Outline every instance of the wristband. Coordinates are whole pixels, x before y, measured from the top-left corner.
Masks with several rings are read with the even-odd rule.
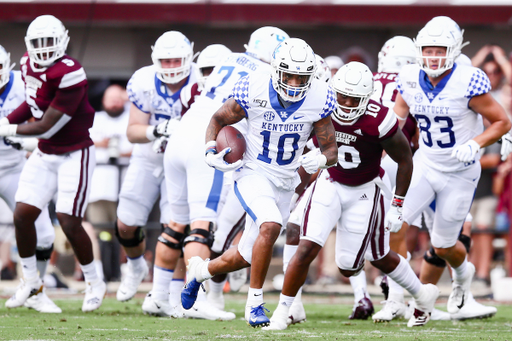
[[[392,202],[392,206],[401,207],[403,206],[404,201],[405,197],[403,196],[394,195]]]
[[[146,137],[149,141],[153,141],[157,138],[156,137],[153,132],[154,132],[155,126],[149,125],[146,130]]]
[[[205,154],[212,153],[217,154],[216,145],[216,141],[210,141],[206,143],[205,148],[206,146]]]

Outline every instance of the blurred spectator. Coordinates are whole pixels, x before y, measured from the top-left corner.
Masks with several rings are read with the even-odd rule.
[[[493,181],[493,193],[500,198],[499,199],[496,211],[496,233],[507,234],[509,233],[510,223],[510,213],[512,195],[511,186],[512,154],[511,156],[510,154],[506,161],[499,165]],[[509,244],[505,251],[506,269],[509,269],[510,259],[510,253],[507,251],[510,246]]]
[[[376,71],[376,62],[375,58],[362,47],[360,46],[352,46],[345,50],[341,53],[341,57],[344,62],[347,63],[354,61],[360,62],[365,64],[372,70]]]
[[[503,49],[496,45],[485,45],[479,50],[471,60],[473,65],[482,69],[487,75],[490,81],[492,89],[490,93],[495,99],[499,103],[503,106],[510,118],[511,112],[511,88],[510,86],[512,78],[512,67]]]
[[[490,285],[490,268],[492,259],[494,252],[492,244],[494,237],[495,215],[498,199],[493,193],[492,189],[493,185],[493,176],[500,161],[501,157],[499,144],[495,143],[484,149],[483,155],[480,160],[482,170],[480,179],[476,189],[474,200],[471,209],[471,213],[473,217],[472,236],[472,249],[469,255],[470,261],[475,265],[476,271],[474,282],[479,282],[488,286]]]
[[[327,56],[325,59],[326,64],[327,64],[331,71],[331,78],[335,75],[339,68],[341,68],[344,64],[343,60],[338,56],[334,55],[330,55],[332,56]]]

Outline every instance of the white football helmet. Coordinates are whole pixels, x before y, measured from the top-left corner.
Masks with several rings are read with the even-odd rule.
[[[188,77],[191,71],[191,67],[193,58],[193,43],[190,42],[187,37],[180,32],[176,31],[168,31],[159,37],[152,48],[153,51],[151,55],[153,63],[156,68],[156,76],[163,82],[169,84],[175,84]],[[181,59],[181,66],[170,68],[163,68],[161,62],[162,59],[177,59]]]
[[[455,60],[461,53],[462,47],[466,46],[470,42],[463,43],[463,36],[464,30],[461,30],[457,23],[450,18],[445,16],[439,16],[430,20],[419,32],[414,42],[417,50],[417,62],[425,73],[431,77],[438,77],[446,71],[452,68]],[[433,46],[446,47],[446,56],[442,57],[433,57],[427,58],[423,57],[423,48]],[[444,60],[444,65],[433,71],[429,65],[430,59],[437,59]]]
[[[416,61],[416,47],[412,39],[404,36],[396,36],[386,41],[378,55],[378,72],[399,73],[403,66],[409,64],[414,64]]]
[[[316,63],[316,67],[315,78],[323,82],[329,83],[329,82],[331,78],[331,71],[329,67],[325,61],[322,57],[316,54],[315,55]]]
[[[272,57],[272,53],[279,43],[283,41],[289,37],[287,33],[280,29],[276,27],[269,26],[265,26],[258,29],[253,32],[250,37],[248,44],[244,44],[245,50],[246,48],[246,53],[269,64],[270,64]]]
[[[297,38],[288,38],[277,46],[273,54],[271,63],[272,69],[272,84],[274,88],[284,101],[295,102],[302,100],[306,95],[310,87],[316,71],[316,67],[315,54],[309,45],[301,39]],[[285,74],[292,74],[304,76],[303,84],[297,86],[291,86],[282,80]]]
[[[223,61],[226,57],[232,53],[230,49],[225,46],[221,44],[212,44],[203,49],[199,55],[196,63],[198,68],[199,75],[197,81],[199,90],[202,90],[207,79],[209,75],[204,73],[207,69],[212,69],[218,64]]]
[[[12,70],[14,68],[15,64],[16,63],[10,64],[10,53],[8,53],[0,44],[0,89],[1,89],[9,82],[11,69]]]
[[[336,93],[348,97],[359,98],[359,103],[357,107],[349,107],[338,104],[338,110],[334,111],[335,118],[342,120],[353,120],[364,114],[370,98],[374,91],[373,82],[373,76],[371,70],[364,64],[356,61],[343,65],[334,76],[331,85]]]
[[[33,20],[29,26],[25,37],[25,41],[32,68],[37,71],[42,70],[50,65],[63,56],[64,56],[69,40],[68,32],[60,20],[51,15],[42,15]],[[36,64],[43,67],[43,68],[36,67],[34,64]]]

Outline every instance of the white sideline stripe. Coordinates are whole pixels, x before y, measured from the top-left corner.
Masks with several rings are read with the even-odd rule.
[[[83,67],[78,70],[69,73],[64,75],[61,80],[61,82],[59,86],[59,89],[66,88],[72,86],[81,82],[86,79],[86,75],[84,70]]]

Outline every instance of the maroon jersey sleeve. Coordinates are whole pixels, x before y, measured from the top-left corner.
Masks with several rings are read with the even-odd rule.
[[[26,102],[23,102],[22,104],[7,116],[8,119],[10,124],[19,124],[25,122],[31,118],[32,118],[32,114],[31,113],[30,108]]]
[[[196,96],[200,96],[201,91],[198,90],[198,85],[199,84],[195,83],[190,87],[190,94],[187,94],[187,96],[183,96],[182,100],[185,100],[185,103],[182,103],[182,109],[181,116],[183,116],[188,110],[195,101]]]
[[[53,100],[50,105],[52,107],[70,116],[77,112],[78,107],[82,101],[85,95],[85,87],[73,87],[75,88],[65,89],[57,91]]]

